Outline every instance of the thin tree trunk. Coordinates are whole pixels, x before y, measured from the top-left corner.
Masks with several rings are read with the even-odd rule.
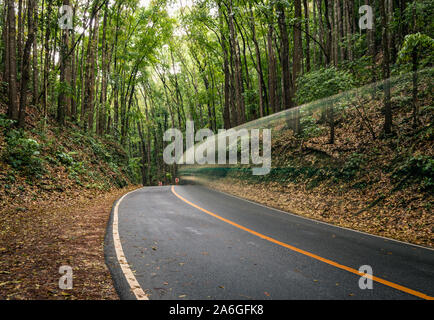
[[[268,73],[269,101],[269,105],[272,112],[275,113],[278,111],[277,108],[277,79],[276,64],[276,60],[273,45],[273,34],[274,32],[273,25],[270,23],[268,31],[267,41],[268,49]]]
[[[33,22],[34,12],[34,8],[36,0],[28,0],[28,31],[28,38],[26,42],[24,51],[23,56],[22,73],[21,78],[20,95],[19,114],[19,118],[18,127],[24,127],[25,123],[26,108],[27,102],[27,90],[29,78],[30,56],[31,48],[33,44],[36,30]]]
[[[71,59],[71,92],[73,93],[71,97],[71,110],[70,114],[71,120],[75,122],[77,119],[77,100],[78,95],[76,95],[77,91],[77,72],[76,68],[78,64],[78,49],[73,51]],[[76,31],[72,30],[71,43],[75,45],[75,32]],[[73,21],[74,21],[76,13],[76,6],[74,6],[73,11]]]
[[[4,68],[3,71],[3,78],[2,76],[3,81],[8,81],[9,73],[9,57],[8,50],[9,52],[8,35],[8,4],[5,0],[4,2],[5,4],[4,9],[2,15],[2,26],[3,24],[2,33],[2,40],[4,44],[2,52],[2,60]]]
[[[98,119],[97,134],[101,136],[104,132],[106,119],[106,115],[107,85],[107,71],[108,67],[107,58],[107,53],[106,32],[108,15],[108,11],[107,7],[104,14],[103,23],[103,32],[101,46],[101,68],[102,72],[101,81],[101,88],[99,110]]]
[[[337,45],[339,49],[340,62],[345,60],[345,49],[343,45],[342,46],[343,34],[343,25],[342,14],[341,1],[339,0],[335,0],[336,15],[337,21],[337,32],[338,35],[337,40]]]
[[[329,59],[330,60],[326,62],[328,67],[332,62],[334,64],[335,60],[335,56],[333,36],[333,6],[331,2],[333,0],[324,0],[325,4],[324,9],[325,7],[325,12],[324,12],[326,24],[326,28],[325,32],[326,38],[326,46],[328,54]]]
[[[23,0],[18,0],[18,12],[17,23],[18,27],[17,38],[17,63],[18,73],[21,73],[22,68],[23,48],[23,39],[22,39],[24,32],[24,27],[23,20],[25,15],[21,14],[23,13]]]
[[[295,12],[295,19],[297,19],[294,26],[294,41],[293,39],[294,44],[293,65],[293,81],[294,89],[296,88],[296,84],[298,76],[301,72],[302,50],[302,44],[301,25],[302,25],[301,21],[302,17],[301,0],[294,0]],[[297,90],[293,90],[294,92]]]
[[[306,72],[310,72],[311,68],[310,49],[310,37],[307,36],[306,39],[306,55],[305,53],[306,59]],[[309,9],[307,0],[303,0],[304,10],[305,31],[308,33],[310,33],[309,26]]]
[[[225,100],[223,110],[223,115],[224,129],[229,130],[232,126],[231,127],[230,111],[230,97],[231,93],[230,82],[231,78],[229,66],[229,59],[226,44],[226,38],[224,34],[223,27],[223,18],[220,5],[219,6],[219,15],[221,34],[221,45],[223,53],[224,64],[223,66],[225,79],[224,80],[224,98]]]
[[[37,38],[36,33],[33,39],[32,52],[33,66],[32,85],[33,105],[37,106],[38,102],[38,85],[39,81],[38,70],[38,57]],[[37,0],[35,3],[34,15],[33,22],[35,26],[35,30],[37,30],[38,26],[38,9]]]
[[[281,4],[277,4],[278,18],[278,23],[280,31],[281,41],[281,48],[280,52],[281,56],[281,60],[282,86],[282,93],[283,109],[285,110],[293,107],[292,97],[291,96],[291,78],[289,62],[289,44],[288,33],[286,23],[285,7]]]
[[[234,84],[235,90],[235,98],[237,115],[236,120],[237,120],[236,124],[239,125],[246,122],[245,107],[244,103],[242,73],[240,61],[240,54],[238,50],[238,42],[236,33],[234,25],[234,21],[233,17],[234,13],[232,6],[232,0],[230,0],[230,10],[228,20],[229,20],[230,40],[232,50],[233,54],[233,59],[235,70],[235,75],[234,73],[235,80]]]
[[[61,30],[61,36],[60,63],[60,90],[58,98],[57,120],[62,127],[65,123],[65,118],[68,113],[70,113],[70,74],[70,66],[69,43],[69,30],[66,28]],[[63,6],[69,6],[69,0],[63,0]]]
[[[18,108],[17,93],[17,66],[16,43],[16,30],[15,26],[16,22],[15,15],[15,0],[8,0],[8,66],[9,64],[8,73],[8,95],[9,99],[8,110],[8,117],[14,120],[18,120],[19,112]]]
[[[346,49],[347,47],[347,54],[349,61],[353,61],[354,60],[352,47],[353,45],[351,27],[351,21],[353,17],[353,13],[350,9],[350,0],[344,0],[343,7],[344,5],[344,15],[345,21],[344,26],[346,42],[347,42]]]
[[[50,26],[47,24],[45,28],[44,51],[45,49],[43,80],[43,108],[44,126],[47,119],[48,111],[48,91],[49,87],[48,82],[50,63],[50,53],[49,42],[51,30]],[[48,23],[52,10],[52,1],[48,0],[48,5],[46,15],[47,19],[47,23]]]
[[[250,11],[250,23],[252,34],[252,41],[254,42],[256,58],[257,70],[258,78],[259,110],[259,114],[261,118],[264,117],[265,113],[264,100],[264,92],[263,87],[264,83],[264,79],[262,67],[261,55],[258,42],[256,36],[256,30],[254,17],[251,4],[249,1]]]
[[[382,34],[383,58],[383,69],[384,91],[384,116],[385,114],[384,131],[386,135],[391,134],[392,128],[392,118],[391,103],[390,80],[390,71],[389,48],[389,25],[388,18],[386,10],[386,0],[380,0],[380,6],[382,29],[383,29]]]
[[[413,86],[412,91],[412,95],[413,117],[413,126],[416,128],[419,124],[419,110],[417,101],[418,91],[418,72],[417,74],[418,66],[418,52],[416,48],[414,48],[412,54],[412,69],[413,73],[412,78],[412,82]]]
[[[85,128],[90,132],[94,131],[93,130],[94,117],[95,99],[95,84],[96,64],[95,57],[97,50],[98,19],[98,14],[96,14],[94,18],[94,24],[89,34],[91,35],[89,40],[88,47],[88,54],[86,68],[86,73],[85,98],[84,102],[85,112],[85,118],[82,120],[87,124]]]
[[[338,0],[332,0],[333,2],[331,10],[332,40],[333,54],[333,58],[334,66],[337,67],[339,63],[339,31],[338,10]]]
[[[389,40],[390,60],[392,64],[396,61],[397,56],[397,52],[395,42],[395,36],[391,36],[390,35]],[[387,11],[389,25],[391,24],[394,18],[394,7],[393,0],[388,0]],[[389,28],[390,30],[390,25]]]

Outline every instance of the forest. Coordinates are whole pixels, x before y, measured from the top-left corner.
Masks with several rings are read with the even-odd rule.
[[[103,244],[109,211],[115,200],[140,186],[159,186],[193,182],[275,208],[339,226],[429,247],[433,247],[434,121],[432,87],[434,55],[434,2],[429,0],[46,0],[0,0],[0,257],[0,299],[54,298],[59,299],[117,299],[104,259]],[[250,165],[218,166],[184,166],[165,163],[163,154],[170,142],[163,138],[168,129],[178,129],[185,137],[187,125],[192,121],[196,129],[208,129],[217,134],[222,129],[243,128],[272,129],[272,166],[268,175],[252,177]],[[78,290],[67,292],[57,288],[59,263],[73,264]],[[148,252],[159,253],[153,243]]]
[[[2,92],[6,107],[4,119],[12,119],[16,128],[26,128],[31,113],[34,124],[43,131],[48,122],[55,122],[59,128],[75,126],[84,132],[118,142],[130,158],[131,170],[146,186],[174,179],[174,169],[166,166],[162,160],[164,145],[162,135],[169,127],[184,130],[186,121],[193,120],[197,128],[227,129],[340,92],[388,78],[392,75],[422,69],[432,64],[433,32],[432,16],[433,6],[432,1],[348,1],[307,1],[195,1],[186,3],[166,1],[38,1],[4,1],[2,13],[2,40],[1,44]],[[386,92],[384,98],[384,135],[393,132],[393,116],[390,92]],[[372,11],[371,28],[360,29],[360,19],[367,21]],[[418,123],[417,104],[414,100],[414,123]],[[359,12],[359,8],[368,5],[372,9]]]

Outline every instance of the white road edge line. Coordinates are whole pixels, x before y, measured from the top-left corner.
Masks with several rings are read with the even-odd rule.
[[[120,239],[118,227],[118,209],[120,204],[125,197],[130,194],[137,191],[142,190],[140,189],[133,191],[126,194],[118,201],[114,208],[113,217],[113,235],[114,245],[116,253],[117,258],[120,265],[123,273],[131,289],[137,300],[149,300],[148,296],[145,293],[138,282],[131,269],[128,263],[123,251],[122,246]]]

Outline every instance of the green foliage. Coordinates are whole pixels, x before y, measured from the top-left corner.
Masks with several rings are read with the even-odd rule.
[[[301,117],[300,124],[302,132],[302,136],[307,139],[320,136],[321,135],[323,131],[318,125],[316,121],[313,117],[309,116]]]
[[[57,155],[57,159],[63,164],[67,166],[71,166],[74,162],[74,160],[70,153],[60,152]]]
[[[102,159],[107,162],[111,162],[112,160],[110,153],[108,153],[101,141],[97,140],[92,137],[88,137],[88,141],[90,145],[90,146],[94,153],[96,157],[94,160],[97,161],[97,157],[98,158]]]
[[[430,156],[420,155],[412,156],[407,158],[394,174],[393,177],[397,179],[401,179],[407,176],[411,178],[420,182],[421,188],[423,190],[433,190],[434,184],[434,159]]]
[[[134,183],[140,183],[142,177],[141,174],[141,158],[130,158],[129,161],[126,172],[127,174],[131,179]]]
[[[342,168],[337,172],[335,176],[339,178],[350,180],[354,179],[358,174],[361,171],[362,167],[365,163],[365,158],[363,154],[355,153],[353,153],[347,160]]]
[[[17,130],[12,130],[7,133],[6,138],[7,145],[6,149],[2,155],[3,159],[14,168],[22,172],[27,176],[39,178],[44,173],[43,161],[40,155],[40,144],[36,140],[27,137],[23,131]]]
[[[428,66],[432,66],[434,62],[434,39],[424,34],[420,33],[412,34],[406,36],[403,44],[401,49],[398,54],[398,64],[407,69],[410,64],[417,63],[419,68],[423,68]],[[412,61],[414,57],[417,61]]]
[[[432,17],[434,16],[434,2],[431,0],[418,0],[416,1],[410,1],[407,5],[405,9],[404,14],[405,19],[410,26],[415,30],[426,30],[426,33],[432,37],[434,32],[434,26]],[[394,20],[399,21],[398,18]]]
[[[352,88],[354,81],[353,76],[348,72],[339,70],[333,67],[331,68],[321,69],[304,74],[299,78],[297,83],[298,87],[296,99],[299,104],[303,104],[324,98],[334,95]]]
[[[12,120],[7,118],[6,115],[2,114],[0,114],[0,128],[6,130],[10,128],[11,128],[15,121]]]

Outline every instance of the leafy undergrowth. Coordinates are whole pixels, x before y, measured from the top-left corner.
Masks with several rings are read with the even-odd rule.
[[[324,109],[318,109],[304,116],[301,121],[302,129],[298,137],[283,123],[273,129],[271,173],[265,176],[253,176],[250,167],[214,167],[183,170],[189,175],[211,187],[271,206],[319,220],[354,229],[421,245],[433,247],[434,216],[432,212],[434,183],[434,119],[431,78],[429,77],[420,82],[418,99],[419,109],[419,125],[415,127],[412,120],[411,82],[405,81],[397,82],[392,88],[392,103],[394,120],[393,135],[387,136],[382,135],[384,119],[381,92],[377,92],[376,98],[342,99],[332,105],[335,109],[336,132],[335,143],[329,144],[329,129],[324,118]]]
[[[50,200],[42,201],[36,204],[27,204],[18,212],[12,208],[2,211],[0,218],[0,299],[49,299],[57,300],[118,299],[108,270],[105,263],[103,247],[104,237],[111,207],[114,201],[127,192],[131,191],[135,187],[131,187],[108,192],[97,190],[85,193],[79,197],[56,201]],[[58,272],[61,266],[70,266],[73,271],[73,290],[59,290],[59,280],[62,275]]]
[[[14,128],[13,123],[0,113],[0,208],[0,212],[8,208],[14,208],[18,211],[26,204],[35,204],[41,201],[67,199],[76,197],[82,193],[94,190],[106,191],[126,187],[134,180],[134,175],[129,166],[129,158],[123,149],[109,138],[101,138],[86,133],[73,124],[69,123],[64,128],[60,128],[48,119],[46,124],[37,120],[40,116],[37,110],[30,109],[25,131]]]
[[[102,138],[87,134],[75,125],[68,123],[64,128],[60,128],[50,119],[44,124],[38,111],[30,107],[25,130],[17,129],[12,122],[5,117],[6,106],[0,103],[0,299],[117,299],[110,275],[104,262],[103,245],[105,231],[111,208],[115,200],[133,188],[135,178],[125,151],[108,137]],[[73,267],[73,290],[60,291],[58,283],[61,276],[59,269],[63,264]]]

